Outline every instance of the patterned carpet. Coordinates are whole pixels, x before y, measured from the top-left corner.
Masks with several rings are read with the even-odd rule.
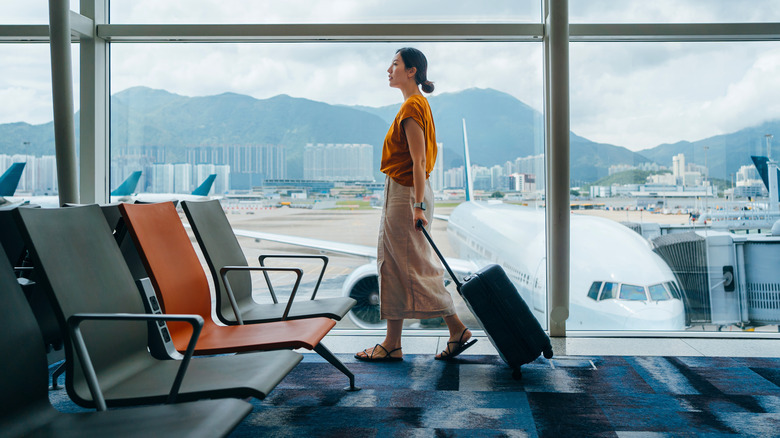
[[[514,437],[569,437],[592,436],[642,437],[729,436],[780,436],[780,359],[768,358],[658,357],[557,357],[551,360],[540,359],[523,367],[523,380],[513,381],[510,371],[497,356],[466,356],[453,363],[434,361],[431,356],[407,355],[401,363],[365,363],[356,361],[349,355],[338,355],[357,376],[358,392],[343,391],[348,382],[344,376],[314,354],[306,354],[303,362],[263,401],[252,400],[256,409],[232,432],[231,437]],[[64,410],[72,409],[63,391],[51,391],[54,404]]]

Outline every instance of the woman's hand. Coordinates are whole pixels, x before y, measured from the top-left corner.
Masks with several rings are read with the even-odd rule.
[[[420,209],[416,208],[413,208],[413,223],[415,228],[418,229],[417,224],[419,219],[421,222],[422,220],[423,226],[427,226],[428,222],[424,215],[424,211]]]

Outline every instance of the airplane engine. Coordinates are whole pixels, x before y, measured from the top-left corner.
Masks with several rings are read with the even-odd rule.
[[[359,267],[348,276],[343,285],[343,295],[355,299],[357,302],[348,314],[351,321],[361,328],[366,329],[384,329],[386,326],[386,321],[380,319],[380,308],[378,278],[376,264],[368,264]]]

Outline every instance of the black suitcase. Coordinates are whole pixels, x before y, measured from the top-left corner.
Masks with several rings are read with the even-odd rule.
[[[532,362],[542,354],[548,359],[552,358],[553,352],[549,338],[500,265],[492,264],[465,278],[462,284],[457,278],[425,229],[420,227],[432,247],[455,282],[458,291],[471,311],[476,317],[484,329],[488,337],[503,359],[513,370],[512,376],[516,379],[521,379],[521,365]]]

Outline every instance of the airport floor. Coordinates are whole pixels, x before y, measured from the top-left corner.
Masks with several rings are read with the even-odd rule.
[[[712,333],[689,337],[658,337],[619,335],[606,337],[606,336],[571,335],[565,338],[551,338],[555,356],[681,356],[704,357],[780,357],[780,336],[776,334],[753,334],[749,339],[744,336],[720,337],[729,335]],[[383,335],[379,331],[368,334],[364,331],[339,330],[328,335],[323,343],[333,352],[339,354],[354,353],[382,341]],[[403,354],[428,355],[434,355],[444,349],[448,339],[445,330],[405,330],[403,341]],[[497,355],[496,350],[482,331],[475,330],[474,335],[479,341],[463,353],[469,355]]]
[[[675,338],[579,336],[553,340],[555,355],[551,360],[540,358],[522,367],[522,380],[516,380],[481,332],[474,332],[480,341],[453,362],[436,361],[431,357],[447,342],[446,332],[406,330],[404,341],[404,362],[366,364],[351,357],[355,351],[382,341],[381,331],[368,335],[341,331],[327,335],[324,342],[354,374],[361,391],[346,392],[347,378],[315,353],[306,352],[303,360],[265,400],[250,400],[254,409],[229,436],[233,438],[264,437],[567,437],[583,436],[629,438],[780,436],[780,339],[771,339],[769,335],[757,338]],[[70,401],[62,388],[49,393],[55,408],[67,412],[84,411]]]

